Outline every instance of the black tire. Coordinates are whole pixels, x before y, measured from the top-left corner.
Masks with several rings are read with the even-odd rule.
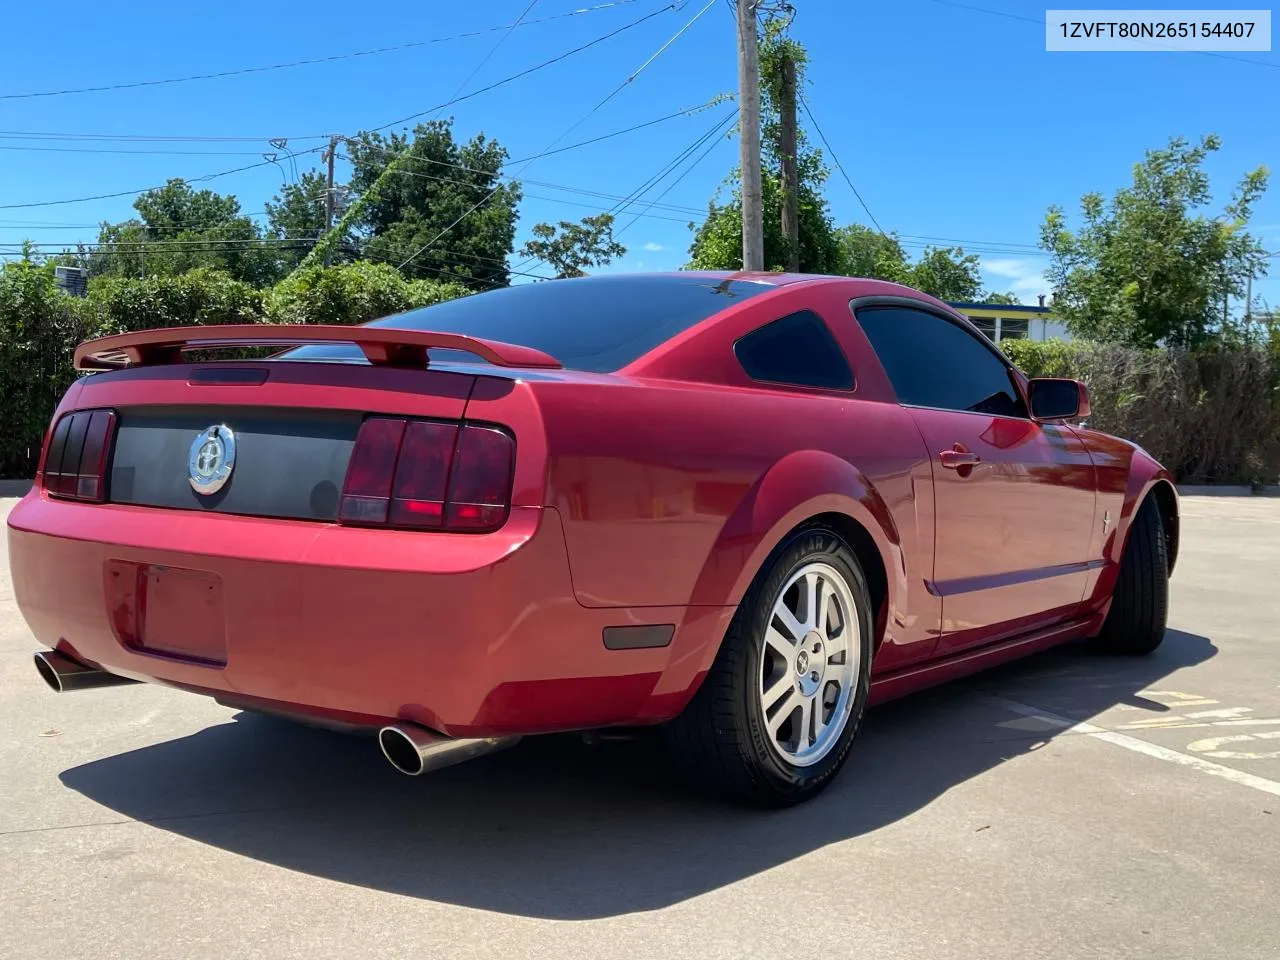
[[[1095,646],[1105,652],[1124,655],[1144,655],[1153,652],[1163,640],[1167,619],[1168,593],[1168,568],[1167,543],[1161,515],[1153,496],[1148,496],[1141,505],[1131,527],[1123,552],[1111,606],[1100,632],[1094,639]]]
[[[664,728],[664,738],[677,763],[698,783],[731,800],[757,806],[786,806],[810,799],[828,786],[845,762],[867,704],[872,653],[872,607],[866,580],[854,553],[842,539],[826,528],[810,527],[792,533],[774,550],[737,610],[706,679],[682,714]],[[772,618],[775,602],[793,574],[806,564],[824,562],[845,578],[858,620],[860,651],[859,668],[852,684],[852,704],[843,728],[827,755],[808,766],[792,765],[779,756],[769,741],[758,685],[767,628]]]

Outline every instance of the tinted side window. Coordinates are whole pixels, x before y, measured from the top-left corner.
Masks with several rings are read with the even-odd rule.
[[[801,311],[772,322],[739,339],[734,346],[736,356],[748,376],[757,381],[851,391],[854,383],[853,375],[848,363],[826,324],[813,312]]]
[[[909,405],[1009,416],[1026,417],[1025,407],[1013,384],[1006,366],[983,342],[959,325],[924,311],[897,307],[871,307],[857,310],[857,318],[883,365],[900,402]]]

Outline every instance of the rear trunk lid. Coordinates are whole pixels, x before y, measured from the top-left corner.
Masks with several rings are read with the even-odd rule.
[[[86,380],[75,404],[80,409],[111,409],[117,413],[116,433],[108,469],[107,500],[114,503],[270,517],[327,521],[335,520],[350,458],[363,420],[369,413],[460,422],[477,377],[454,373],[381,369],[367,366],[267,361],[255,364],[176,366],[100,374]],[[215,492],[201,495],[188,480],[194,445],[209,427],[229,428],[235,444],[233,479]]]
[[[345,481],[362,424],[371,416],[461,424],[478,381],[495,381],[505,386],[481,390],[477,401],[488,419],[513,435],[522,430],[535,449],[540,446],[530,434],[540,431],[531,397],[503,374],[502,366],[557,367],[557,361],[533,349],[447,334],[361,327],[293,327],[262,325],[152,330],[89,341],[75,351],[78,369],[104,371],[83,379],[63,411],[109,410],[114,413],[114,436],[106,466],[105,501],[138,506],[315,521],[337,520]],[[188,351],[265,346],[341,345],[330,357],[287,359],[183,363]],[[219,489],[199,491],[189,475],[204,437],[216,427],[219,439],[233,445],[233,475]],[[440,370],[427,367],[428,349],[469,352],[487,362]],[[61,451],[56,433],[45,460],[73,457],[72,445]],[[57,474],[59,465],[42,463],[41,474]],[[505,397],[505,402],[485,403],[488,396]]]

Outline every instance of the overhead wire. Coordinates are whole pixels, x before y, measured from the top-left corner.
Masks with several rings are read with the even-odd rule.
[[[253,74],[380,55],[481,36],[505,30],[508,35],[517,28],[552,22],[629,4],[638,0],[613,0],[563,13],[523,22],[523,17],[515,22],[447,36],[380,47],[371,49],[265,65],[160,79],[119,83],[106,85],[4,94],[0,94],[0,100],[17,100],[141,88]]]
[[[138,195],[154,189],[160,189],[167,184],[161,184],[142,188],[95,195],[91,196],[49,201],[41,201],[10,204],[0,204],[0,209],[21,209],[62,205],[128,196]],[[200,183],[241,172],[274,164],[275,160],[265,160],[260,162],[218,172],[190,178],[178,178],[189,184]],[[299,153],[299,155],[316,152],[321,147],[315,147]]]
[[[560,54],[466,94],[456,96],[442,103],[372,128],[371,131],[377,131],[400,125],[473,98],[558,63],[636,27],[659,15],[678,8],[678,3],[668,3],[646,15]]]
[[[812,113],[806,98],[801,93],[797,98],[802,106],[810,122],[819,136],[831,157],[834,163],[869,218],[882,235],[887,235],[849,176]]]
[[[709,0],[706,4],[621,83],[545,147],[543,152],[549,151],[632,82],[667,49],[698,21],[717,0]],[[501,186],[493,189],[406,259],[398,267],[402,269],[424,252],[436,241],[495,195]],[[537,157],[526,162],[521,168],[522,173]],[[673,5],[668,9],[679,9]]]
[[[690,164],[652,201],[645,206],[644,210],[638,213],[626,224],[612,234],[615,238],[624,233],[643,217],[652,216],[649,212],[658,203],[700,164],[719,144],[721,136],[728,131],[734,119],[731,113],[707,139],[709,141],[701,154]]]

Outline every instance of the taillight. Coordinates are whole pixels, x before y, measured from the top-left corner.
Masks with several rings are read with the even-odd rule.
[[[106,474],[112,440],[115,432],[116,414],[109,410],[77,411],[62,417],[53,430],[45,462],[43,484],[49,494],[56,497],[92,502],[103,502],[106,498]]]
[[[495,530],[505,522],[510,505],[514,460],[514,442],[508,433],[493,427],[373,417],[363,422],[351,455],[339,510],[339,521],[351,524],[477,532]]]

